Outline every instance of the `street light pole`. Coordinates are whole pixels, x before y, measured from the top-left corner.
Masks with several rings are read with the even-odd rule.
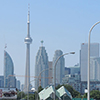
[[[29,100],[29,93],[27,93],[27,100]],[[31,80],[30,83],[34,81],[37,79],[33,79],[35,80]],[[21,93],[21,100],[22,98],[22,91]],[[26,86],[26,88],[25,86],[23,90],[28,87]],[[30,87],[30,85],[29,83],[28,88]]]
[[[37,79],[37,80],[37,89],[39,85],[38,84],[39,84],[38,80],[39,82],[39,78],[42,73],[47,70],[52,70],[52,68],[49,68],[42,70],[39,75]],[[38,96],[37,95],[37,100],[38,100]],[[37,92],[38,94],[38,89]]]
[[[65,100],[66,97],[66,93],[65,95],[64,93],[63,100]]]
[[[64,56],[70,54],[75,54],[75,52],[68,52],[70,53],[66,53],[58,57],[55,63],[54,68],[54,100],[56,100],[56,91],[55,86],[56,88],[56,66],[59,59]]]
[[[88,95],[87,96],[88,100],[90,100],[90,37],[92,29],[98,24],[100,23],[100,21],[96,23],[91,27],[91,28],[89,32],[88,45]]]
[[[27,95],[27,100],[29,100],[29,91]],[[28,84],[28,89],[30,89],[30,84]],[[34,79],[35,80],[31,80],[30,83],[36,80]]]

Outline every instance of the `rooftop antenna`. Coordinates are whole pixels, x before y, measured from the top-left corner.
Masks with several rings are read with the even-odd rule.
[[[4,49],[8,48],[7,47],[7,44],[6,43]]]
[[[45,41],[41,40],[41,44],[43,47],[43,42]]]

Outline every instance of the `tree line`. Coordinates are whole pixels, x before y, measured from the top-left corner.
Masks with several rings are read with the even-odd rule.
[[[67,84],[65,85],[60,85],[60,84],[55,88],[58,89],[62,86],[64,86],[71,94],[73,98],[87,98],[87,93],[86,93],[83,95],[82,95],[71,86]],[[100,91],[98,90],[94,90],[90,91],[90,98],[97,99],[95,100],[100,100]],[[33,93],[35,94],[29,94],[29,100],[36,100],[37,97],[39,92],[43,90],[44,89],[40,86],[38,89],[38,93],[36,92]],[[18,92],[17,95],[17,100],[23,99],[22,98],[27,100],[27,94],[26,94],[23,92]]]

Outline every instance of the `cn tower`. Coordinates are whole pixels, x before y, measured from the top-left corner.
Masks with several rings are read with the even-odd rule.
[[[27,36],[24,40],[24,41],[26,45],[26,64],[25,77],[24,91],[26,93],[28,93],[30,86],[30,45],[32,42],[32,40],[30,36],[30,11],[28,7],[28,15],[27,28]]]

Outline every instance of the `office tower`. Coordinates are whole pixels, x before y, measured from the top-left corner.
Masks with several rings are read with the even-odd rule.
[[[30,11],[28,11],[28,15],[27,28],[28,32],[27,30],[27,37],[25,38],[26,50],[26,65],[25,76],[25,80],[24,89],[25,87],[24,92],[26,92],[26,94],[29,90],[30,85],[29,87],[30,83],[30,45],[32,42],[32,40],[30,36]]]
[[[37,80],[36,78],[35,84],[35,88],[38,89],[37,85],[38,86],[41,85],[44,89],[48,84],[48,70],[46,70],[44,69],[48,69],[49,68],[48,65],[48,57],[44,46],[42,44],[41,48],[40,46],[36,56],[35,65],[35,76],[38,77],[41,72],[41,74],[40,77],[41,75],[40,80]],[[43,72],[42,74],[41,71],[44,70],[46,71]],[[43,43],[43,41],[40,42]]]
[[[0,76],[0,87],[2,87],[3,89],[4,85],[4,76]]]
[[[21,84],[21,91],[24,91],[24,84]]]
[[[20,80],[17,80],[16,83],[16,87],[19,91],[20,89]]]
[[[52,84],[53,80],[53,71],[51,70],[49,70],[48,74],[49,72],[49,83],[47,84],[52,85],[53,83]],[[48,63],[49,69],[52,69],[52,61],[49,61]]]
[[[87,81],[87,77],[88,65],[88,43],[83,43],[81,44],[80,57],[80,61],[81,73],[80,71],[81,75],[81,81]],[[99,43],[91,43],[90,46],[90,57],[99,57]]]
[[[64,77],[65,73],[65,60],[63,56],[58,60],[56,67],[56,84],[62,84],[62,78]],[[55,61],[56,63],[57,58],[63,54],[64,53],[60,50],[56,50],[53,58],[53,69],[54,69]],[[53,77],[54,75],[54,71],[53,72]]]
[[[14,75],[14,65],[12,60],[9,54],[5,51],[4,52],[4,87],[8,87],[8,84],[12,82],[10,80],[8,83],[8,78],[11,77],[10,75]],[[14,76],[12,76],[12,77],[13,77]]]
[[[90,80],[96,81],[100,81],[100,57],[91,57],[90,60]]]
[[[13,76],[9,76],[8,79],[8,87],[10,88],[13,87],[11,88],[16,88],[16,77],[15,76],[11,77]]]
[[[80,74],[80,66],[78,65],[76,65],[72,67],[68,67],[70,68],[70,73],[71,75]]]
[[[70,68],[65,67],[65,75],[66,75],[70,74]]]

